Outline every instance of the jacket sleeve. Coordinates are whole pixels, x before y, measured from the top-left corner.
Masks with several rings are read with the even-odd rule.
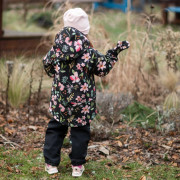
[[[91,57],[90,63],[92,63],[91,65],[92,73],[93,73],[98,76],[104,76],[108,74],[118,60],[118,54],[122,51],[129,48],[130,47],[130,43],[127,41],[118,41],[118,42],[115,48],[107,51],[106,55],[103,55],[97,51],[93,49],[92,48]]]
[[[92,68],[91,72],[96,75],[99,76],[106,76],[110,71],[118,60],[118,54],[120,51],[119,49],[113,48],[115,49],[108,50],[106,54],[107,55],[103,55],[99,52],[93,49],[91,51],[91,58],[90,63]]]
[[[54,77],[55,73],[56,73],[55,68],[55,63],[56,55],[54,49],[54,47],[51,48],[51,49],[44,58],[43,61],[44,68],[48,76],[53,77]]]

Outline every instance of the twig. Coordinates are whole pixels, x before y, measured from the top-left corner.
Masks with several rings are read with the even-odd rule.
[[[37,96],[37,102],[36,103],[37,107],[38,107],[40,96],[42,87],[43,77],[43,70],[44,72],[43,65],[41,69],[41,74],[39,82],[39,86]]]
[[[8,99],[8,93],[9,89],[10,77],[12,73],[13,69],[13,66],[14,62],[12,61],[6,61],[7,69],[7,79],[6,94],[6,99],[5,114],[5,118],[7,121],[7,115],[9,106]]]
[[[1,134],[0,133],[0,137],[4,140],[6,141],[5,144],[9,143],[10,145],[14,147],[13,145],[20,147],[22,147],[16,143],[9,140]]]
[[[36,107],[34,111],[36,112],[38,119],[39,121],[39,107],[38,109],[39,105],[39,102],[42,88],[43,77],[43,73],[44,69],[42,65],[41,68],[41,76],[40,77],[38,91],[37,96]]]
[[[35,59],[34,62],[33,62],[30,74],[30,80],[29,89],[29,93],[28,106],[28,122],[29,124],[30,116],[30,105],[32,92],[32,88],[33,78],[33,71],[34,69]]]

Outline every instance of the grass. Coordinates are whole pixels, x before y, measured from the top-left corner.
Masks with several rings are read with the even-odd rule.
[[[122,114],[126,117],[123,119],[129,123],[129,125],[133,125],[135,126],[140,125],[142,126],[147,125],[149,127],[155,127],[157,116],[157,115],[156,111],[139,103],[135,101],[134,103],[130,105],[124,110],[123,110]]]
[[[41,150],[35,150],[31,149],[27,151],[8,149],[4,147],[0,147],[1,154],[0,159],[0,172],[1,176],[0,179],[47,179],[61,179],[68,180],[75,179],[71,177],[71,168],[70,161],[67,155],[65,154],[62,155],[62,161],[59,167],[59,173],[55,175],[48,175],[44,170],[44,161],[43,156]],[[97,161],[88,161],[85,167],[86,169],[82,177],[78,179],[95,179],[99,180],[106,179],[118,179],[125,180],[129,179],[138,180],[143,176],[150,177],[154,180],[174,180],[178,173],[178,168],[164,165],[158,165],[154,166],[146,167],[137,163],[129,163],[119,168],[113,164],[113,162],[106,160],[101,160]]]
[[[15,31],[32,32],[44,32],[48,31],[44,28],[37,26],[36,23],[29,22],[32,15],[30,12],[27,16],[27,21],[24,21],[23,18],[23,14],[22,10],[7,10],[3,12],[3,28],[9,30]]]

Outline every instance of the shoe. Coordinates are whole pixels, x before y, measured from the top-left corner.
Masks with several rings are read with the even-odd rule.
[[[78,177],[82,176],[82,174],[85,169],[83,165],[79,165],[81,166],[72,166],[72,171],[73,169],[72,174],[73,177]]]
[[[45,166],[45,171],[49,173],[47,174],[53,174],[58,173],[58,170],[56,166],[53,166],[46,163]]]

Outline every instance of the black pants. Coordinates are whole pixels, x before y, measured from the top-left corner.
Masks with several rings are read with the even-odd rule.
[[[53,166],[58,166],[60,162],[60,153],[62,145],[63,145],[63,141],[66,135],[68,130],[68,126],[64,126],[60,124],[60,123],[53,119],[52,118],[48,125],[48,127],[46,131],[45,141],[44,148],[44,154],[45,162]],[[71,162],[72,165],[77,166],[85,163],[86,162],[85,158],[87,154],[87,150],[88,144],[90,137],[90,126],[89,124],[81,127],[72,127],[71,130],[72,152],[69,155]]]

